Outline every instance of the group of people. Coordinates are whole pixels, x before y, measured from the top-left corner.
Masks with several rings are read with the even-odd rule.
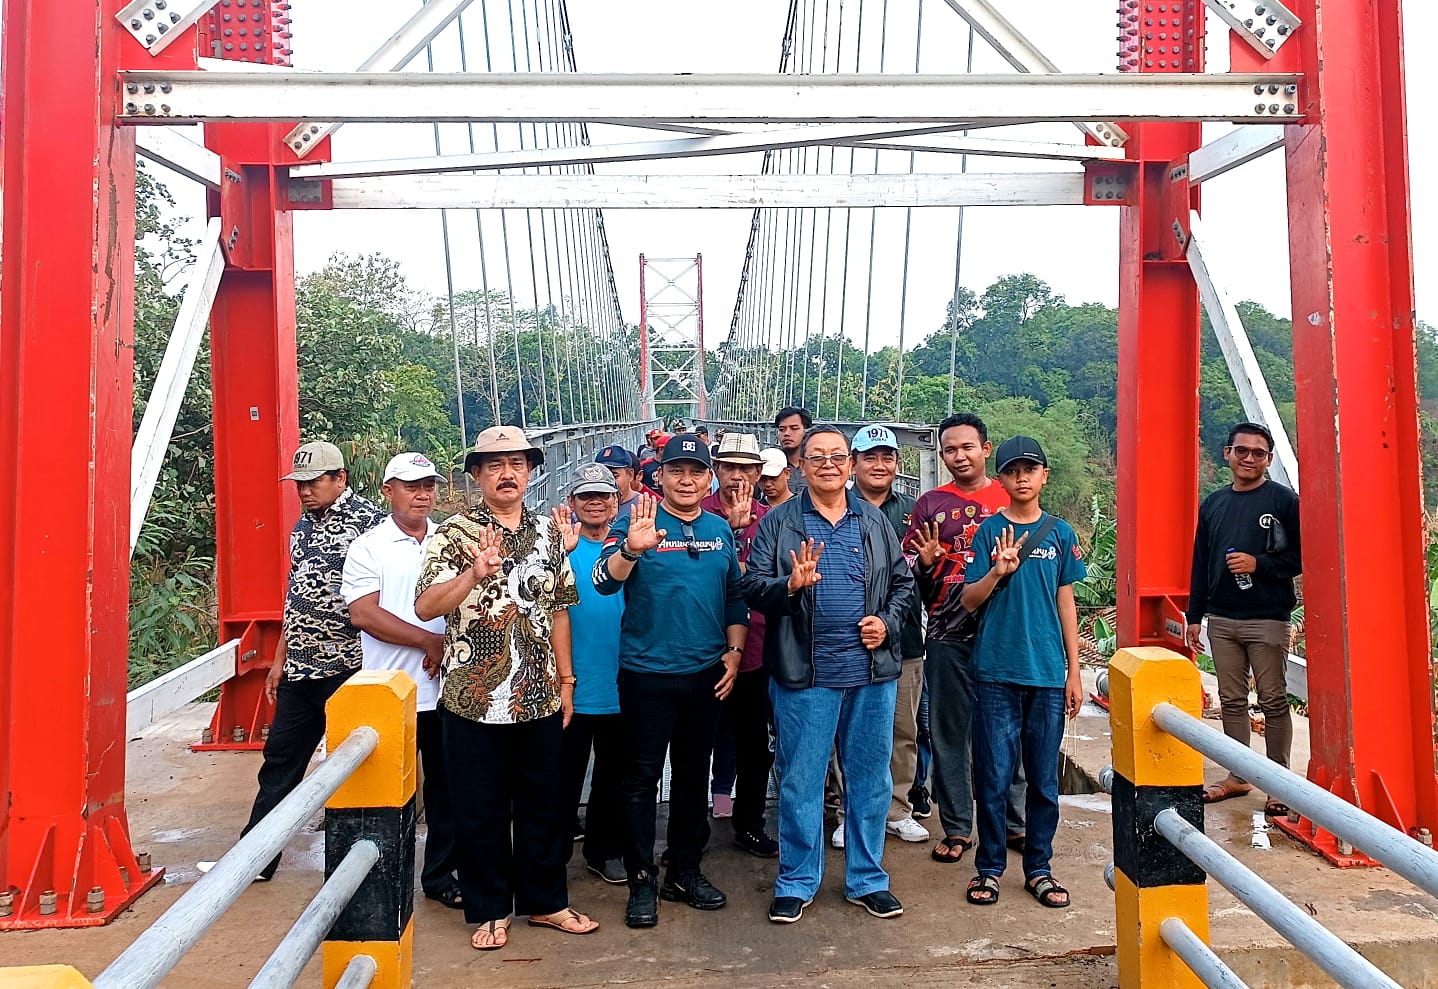
[[[713,818],[729,819],[734,846],[778,863],[769,920],[796,923],[818,893],[826,865],[826,803],[837,803],[845,899],[881,919],[903,913],[882,863],[886,837],[929,841],[929,773],[942,831],[929,856],[951,866],[973,851],[967,902],[994,905],[1011,850],[1021,856],[1024,889],[1045,907],[1067,908],[1070,895],[1052,872],[1062,726],[1082,705],[1074,583],[1087,575],[1075,530],[1040,504],[1050,466],[1036,439],[1013,435],[995,449],[979,416],[958,413],[939,424],[940,456],[952,479],[915,500],[897,490],[900,448],[893,430],[875,423],[851,435],[789,407],[774,418],[780,447],[766,452],[752,434],[729,432],[713,442],[700,430],[651,435],[647,450],[606,446],[574,471],[563,502],[546,514],[525,506],[526,489],[544,454],[513,425],[484,429],[463,464],[479,491],[470,508],[434,523],[439,470],[419,452],[395,456],[382,478],[388,515],[350,489],[341,451],[327,442],[303,445],[290,473],[305,511],[293,531],[282,644],[265,686],[275,706],[250,827],[299,782],[324,728],[324,702],[359,666],[407,670],[419,686],[419,743],[428,829],[420,883],[426,896],[464,911],[476,950],[503,948],[513,916],[572,935],[591,934],[600,924],[570,905],[567,866],[578,841],[589,873],[629,889],[624,922],[635,929],[658,924],[661,900],[713,911],[728,901],[701,868]],[[1245,741],[1248,662],[1265,683],[1255,649],[1273,637],[1265,616],[1283,604],[1277,585],[1297,572],[1297,506],[1265,486],[1266,430],[1245,423],[1226,450],[1236,478],[1231,497],[1203,506],[1189,637],[1208,610],[1228,727],[1231,692],[1242,677]],[[656,857],[657,809],[667,761],[669,777],[667,844]],[[1277,710],[1269,726],[1269,755],[1287,755]],[[776,838],[767,827],[770,776],[778,778]],[[1209,800],[1247,792],[1241,779],[1213,787]],[[1213,547],[1231,543],[1218,566]]]

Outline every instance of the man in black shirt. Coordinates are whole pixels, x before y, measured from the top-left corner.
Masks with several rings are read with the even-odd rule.
[[[1208,616],[1208,640],[1218,680],[1224,733],[1245,745],[1249,744],[1248,681],[1251,670],[1266,723],[1265,738],[1268,758],[1287,767],[1293,729],[1286,687],[1286,663],[1291,613],[1296,601],[1292,579],[1301,572],[1298,497],[1291,489],[1265,476],[1274,445],[1270,431],[1260,424],[1245,422],[1231,428],[1224,454],[1232,475],[1232,484],[1211,493],[1201,505],[1195,539],[1186,632],[1189,647],[1200,652],[1201,622]],[[1205,787],[1203,801],[1214,802],[1250,793],[1248,782],[1230,773],[1228,777]],[[1280,802],[1269,799],[1264,812],[1271,815],[1288,812]]]

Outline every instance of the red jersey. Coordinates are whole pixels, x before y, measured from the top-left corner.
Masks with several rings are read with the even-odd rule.
[[[917,500],[905,541],[905,546],[924,524],[937,522],[943,553],[931,569],[915,560],[913,568],[924,604],[929,610],[928,638],[945,641],[966,638],[975,630],[960,602],[966,568],[972,557],[971,550],[972,541],[982,521],[1010,504],[1009,496],[1000,484],[991,479],[986,486],[974,492],[964,492],[953,483],[945,484],[926,493]]]

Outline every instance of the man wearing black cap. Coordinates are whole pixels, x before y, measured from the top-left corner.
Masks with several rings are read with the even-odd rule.
[[[663,502],[644,496],[612,528],[592,575],[601,594],[624,593],[626,605],[621,627],[618,685],[621,713],[626,725],[630,763],[622,785],[629,831],[625,861],[631,887],[625,923],[632,927],[650,927],[658,923],[658,897],[706,910],[722,908],[728,899],[701,874],[702,853],[709,836],[707,801],[710,761],[721,702],[732,689],[744,650],[748,620],[734,535],[727,521],[702,510],[701,501],[710,490],[712,461],[709,447],[691,433],[671,437],[662,452]],[[657,798],[667,747],[671,766],[668,839],[670,864],[661,891],[653,862]]]
[[[629,506],[636,502],[640,494],[637,478],[637,466],[634,455],[622,446],[610,445],[601,449],[596,457],[595,462],[608,468],[612,474],[618,490],[618,504],[620,512],[627,512]]]

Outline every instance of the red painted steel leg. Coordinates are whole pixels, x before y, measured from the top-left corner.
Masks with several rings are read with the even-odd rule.
[[[1199,306],[1197,290],[1172,227],[1176,218],[1186,230],[1191,197],[1170,195],[1170,162],[1181,160],[1202,141],[1200,124],[1127,124],[1129,159],[1139,164],[1132,204],[1122,210],[1120,244],[1117,519],[1118,523],[1118,640],[1121,645],[1160,645],[1183,648],[1182,605],[1186,599],[1197,503],[1195,476],[1198,460]],[[1120,63],[1124,69],[1158,73],[1203,71],[1203,4],[1198,0],[1178,4],[1121,0],[1119,23],[1126,40]]]
[[[212,198],[211,212],[221,214],[225,238],[235,238],[212,312],[211,335],[215,430],[217,557],[221,641],[241,637],[237,677],[225,683],[211,726],[213,741],[194,746],[203,749],[260,749],[274,709],[264,697],[263,683],[277,647],[288,568],[288,536],[300,509],[292,485],[279,482],[298,443],[298,403],[292,214],[281,207],[274,163],[282,154],[283,125],[227,124],[208,128],[207,142],[241,178]]]
[[[0,463],[9,481],[0,487],[0,740],[0,782],[8,799],[0,803],[0,866],[6,886],[19,889],[13,915],[0,919],[0,929],[85,926],[105,923],[161,876],[161,870],[141,871],[130,844],[124,804],[127,641],[129,461],[132,433],[132,333],[134,218],[134,134],[114,126],[113,88],[95,80],[113,78],[121,32],[112,17],[119,0],[5,0],[3,45],[4,248],[0,271]]]
[[[1305,23],[1294,39],[1305,80],[1306,125],[1288,128],[1287,161],[1295,362],[1302,499],[1311,754],[1308,776],[1400,829],[1438,828],[1438,783],[1435,779],[1433,677],[1425,587],[1423,515],[1416,400],[1413,295],[1400,5],[1398,0],[1306,0],[1295,7]],[[1331,838],[1320,850],[1334,858]]]

